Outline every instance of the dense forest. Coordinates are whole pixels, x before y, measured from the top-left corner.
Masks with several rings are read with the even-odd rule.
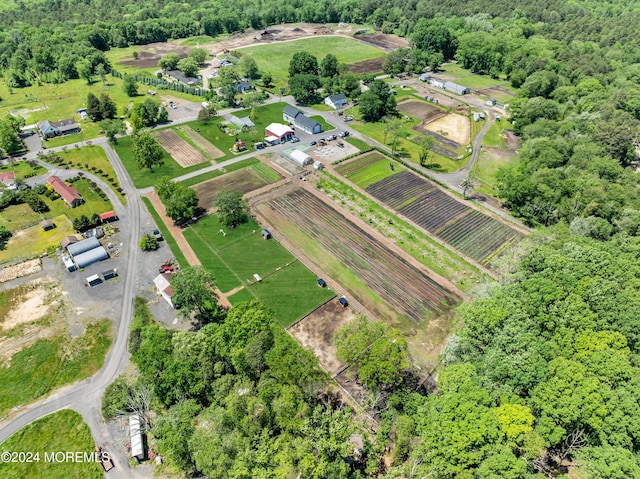
[[[398,59],[401,69],[414,71],[455,58],[468,70],[506,79],[521,92],[509,105],[509,114],[522,141],[519,161],[499,172],[499,194],[513,213],[537,228],[528,251],[513,258],[511,269],[459,310],[460,325],[443,350],[436,389],[428,392],[416,386],[416,374],[402,359],[402,372],[391,382],[367,384],[369,398],[362,411],[353,411],[332,394],[331,381],[319,370],[314,358],[274,324],[270,313],[256,302],[238,307],[195,332],[171,332],[153,323],[143,304],[138,304],[131,349],[141,377],[133,384],[115,383],[105,401],[105,414],[112,415],[149,391],[153,410],[147,422],[157,451],[165,456],[168,468],[220,478],[320,478],[543,478],[620,479],[640,477],[640,376],[638,368],[640,301],[640,205],[637,167],[640,132],[639,2],[480,0],[466,2],[389,0],[199,2],[23,1],[0,5],[0,70],[12,89],[36,82],[63,82],[87,70],[110,69],[103,53],[111,48],[204,34],[212,36],[287,22],[355,22],[411,38],[412,50]],[[379,421],[374,432],[364,411]]]

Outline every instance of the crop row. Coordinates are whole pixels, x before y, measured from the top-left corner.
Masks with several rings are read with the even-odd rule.
[[[433,312],[440,312],[455,301],[455,297],[431,278],[391,252],[363,230],[348,220],[341,214],[308,192],[302,190],[298,190],[271,201],[270,205],[305,234],[321,245],[323,249],[340,261],[371,289],[393,308],[401,314],[417,323]]]
[[[377,152],[372,152],[359,157],[353,160],[343,164],[336,166],[336,171],[348,178],[356,173],[360,170],[365,168],[368,166],[386,158]]]
[[[520,234],[512,228],[497,220],[473,209],[439,189],[435,184],[410,172],[402,172],[366,187],[368,192],[402,214],[417,225],[435,235],[469,257],[481,263],[488,262],[493,255],[507,243],[514,242],[520,238]]]

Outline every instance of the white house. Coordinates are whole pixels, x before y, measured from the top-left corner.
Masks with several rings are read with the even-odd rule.
[[[324,99],[325,104],[337,110],[341,108],[346,105],[348,101],[346,95],[341,93],[336,95],[330,95]]]
[[[171,288],[170,283],[171,275],[167,273],[162,273],[154,278],[153,282],[159,293],[169,304],[172,308],[176,308],[173,303],[172,298],[174,294]]]

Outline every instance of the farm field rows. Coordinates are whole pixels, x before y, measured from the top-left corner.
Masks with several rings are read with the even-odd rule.
[[[384,156],[379,153],[374,151],[363,155],[351,161],[335,166],[338,172],[363,188],[394,174],[400,171],[405,171],[404,167],[394,162],[386,162]]]
[[[237,190],[244,194],[277,181],[281,178],[276,172],[263,163],[257,163],[248,167],[237,170],[197,184],[191,188],[197,192],[199,202],[199,206],[204,209],[209,209],[216,194],[222,191],[229,190]]]
[[[266,206],[274,209],[306,235],[322,246],[324,250],[338,260],[402,316],[418,324],[432,315],[442,313],[457,301],[456,297],[424,272],[417,269],[383,246],[366,232],[348,220],[340,213],[305,190],[296,190],[292,192],[268,202]]]
[[[194,166],[208,161],[208,159],[182,138],[172,129],[163,129],[155,135],[158,141],[161,145],[178,164],[184,167]]]
[[[520,233],[503,223],[471,208],[445,193],[435,184],[408,171],[404,171],[383,179],[367,187],[366,191],[378,199],[401,213],[413,222],[448,243],[462,253],[479,262],[486,265],[501,248],[520,239]]]
[[[187,125],[183,125],[181,128],[184,133],[193,141],[195,145],[204,151],[204,153],[210,156],[212,160],[214,160],[224,156],[224,153],[216,147],[203,137],[194,129]]]
[[[315,275],[303,265],[286,249],[274,239],[264,240],[260,233],[262,228],[252,220],[233,229],[222,226],[213,214],[202,219],[185,230],[184,235],[205,268],[213,273],[220,291],[227,292],[243,286],[237,294],[242,300],[251,299],[260,299],[276,313],[276,320],[285,328],[332,297],[333,292],[317,288]],[[261,282],[255,282],[253,274],[257,274],[262,278]],[[229,300],[237,302],[233,294]]]

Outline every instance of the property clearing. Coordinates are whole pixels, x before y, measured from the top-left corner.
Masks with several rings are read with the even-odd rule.
[[[0,250],[0,262],[15,260],[43,254],[48,248],[59,246],[59,242],[66,236],[73,234],[72,222],[64,215],[58,215],[52,219],[56,227],[45,232],[39,224],[14,232],[12,236],[7,243],[5,249]]]
[[[48,293],[44,286],[40,285],[36,288],[34,283],[33,288],[24,295],[23,301],[14,308],[9,311],[6,317],[0,319],[0,325],[3,330],[9,330],[20,324],[26,323],[38,320],[47,314],[50,305],[46,303]]]
[[[403,113],[422,120],[423,124],[427,124],[432,122],[447,115],[447,113],[434,105],[425,102],[414,100],[407,101],[401,102],[398,105],[398,109]]]
[[[182,138],[172,129],[168,128],[169,129],[160,130],[156,135],[157,140],[161,145],[178,164],[183,167],[187,167],[199,164],[208,161],[208,159]]]
[[[198,147],[213,160],[224,156],[224,153],[210,142],[207,140],[197,132],[187,125],[184,125],[180,127],[185,134],[192,140],[197,147]]]
[[[470,123],[468,117],[456,114],[449,114],[444,117],[428,123],[425,127],[427,130],[446,137],[461,145],[466,145],[470,140]]]

